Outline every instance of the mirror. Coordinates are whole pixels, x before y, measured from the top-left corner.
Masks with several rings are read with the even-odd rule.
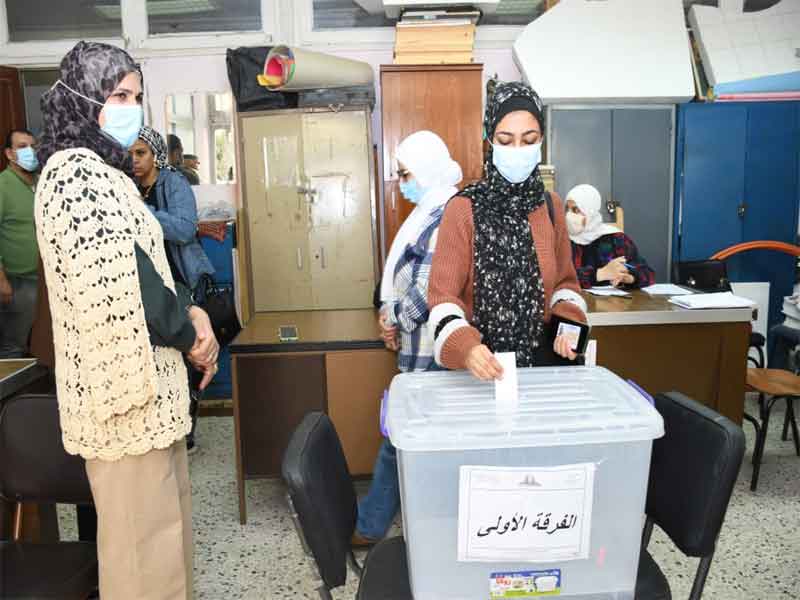
[[[202,93],[174,94],[166,97],[166,137],[179,144],[182,149],[183,162],[178,151],[170,153],[170,163],[184,172],[191,183],[216,185],[235,183],[237,176],[235,172],[235,149],[233,123],[233,98],[231,93]],[[171,149],[176,146],[173,142]]]

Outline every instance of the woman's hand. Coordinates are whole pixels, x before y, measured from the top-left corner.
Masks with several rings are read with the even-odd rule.
[[[192,306],[189,310],[189,317],[195,329],[197,336],[194,345],[187,355],[191,363],[198,368],[203,367],[207,367],[216,364],[219,352],[219,345],[215,337],[208,314],[201,308],[197,306]]]
[[[192,306],[189,310],[189,317],[196,331],[197,337],[194,345],[187,355],[188,361],[199,371],[203,372],[203,377],[198,387],[201,391],[206,388],[218,371],[217,363],[219,351],[219,346],[212,329],[210,320],[206,312],[198,306]]]
[[[397,327],[389,324],[388,319],[384,311],[381,311],[378,321],[381,331],[381,337],[384,342],[387,349],[394,351],[399,351],[399,344]]]
[[[502,379],[503,373],[503,368],[495,356],[486,345],[480,344],[471,349],[465,361],[466,368],[477,378],[483,381],[491,381],[497,379]]]
[[[627,283],[626,279],[630,278],[632,284],[633,278],[625,266],[626,257],[618,257],[609,262],[609,263],[597,271],[597,280],[600,282],[607,281],[612,283],[615,287],[623,283]]]
[[[576,354],[571,347],[571,341],[568,337],[561,335],[556,337],[553,348],[557,355],[570,360],[575,360]]]

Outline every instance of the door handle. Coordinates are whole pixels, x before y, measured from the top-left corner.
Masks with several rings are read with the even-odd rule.
[[[326,269],[327,265],[325,249],[324,247],[321,247],[320,250],[321,265],[322,269]]]
[[[747,206],[745,202],[740,203],[737,208],[737,213],[739,218],[742,219],[745,217],[746,211],[746,206]]]
[[[391,209],[394,210],[396,209],[396,191],[393,185],[391,195]]]
[[[296,252],[297,266],[298,270],[302,270],[303,268],[302,251],[300,247],[297,247]]]

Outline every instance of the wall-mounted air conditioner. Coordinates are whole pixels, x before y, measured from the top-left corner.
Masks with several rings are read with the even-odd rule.
[[[400,13],[403,9],[412,10],[421,10],[471,6],[482,10],[484,14],[495,12],[501,0],[484,0],[473,2],[465,0],[356,0],[354,1],[370,14],[378,14],[385,13],[387,17],[395,19],[399,17]]]

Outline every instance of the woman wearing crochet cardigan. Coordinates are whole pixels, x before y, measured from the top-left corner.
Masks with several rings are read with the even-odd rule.
[[[190,428],[187,377],[182,352],[204,373],[204,386],[214,377],[218,350],[207,314],[192,305],[185,287],[175,286],[165,254],[161,226],[145,205],[132,179],[128,148],[137,138],[142,123],[141,76],[136,64],[124,50],[103,44],[80,42],[62,59],[59,81],[42,98],[44,132],[38,155],[44,167],[36,194],[35,217],[52,312],[57,387],[64,445],[68,452],[84,456],[98,517],[98,547],[101,595],[105,600],[184,599],[192,598],[192,555],[191,504],[185,438]]]

